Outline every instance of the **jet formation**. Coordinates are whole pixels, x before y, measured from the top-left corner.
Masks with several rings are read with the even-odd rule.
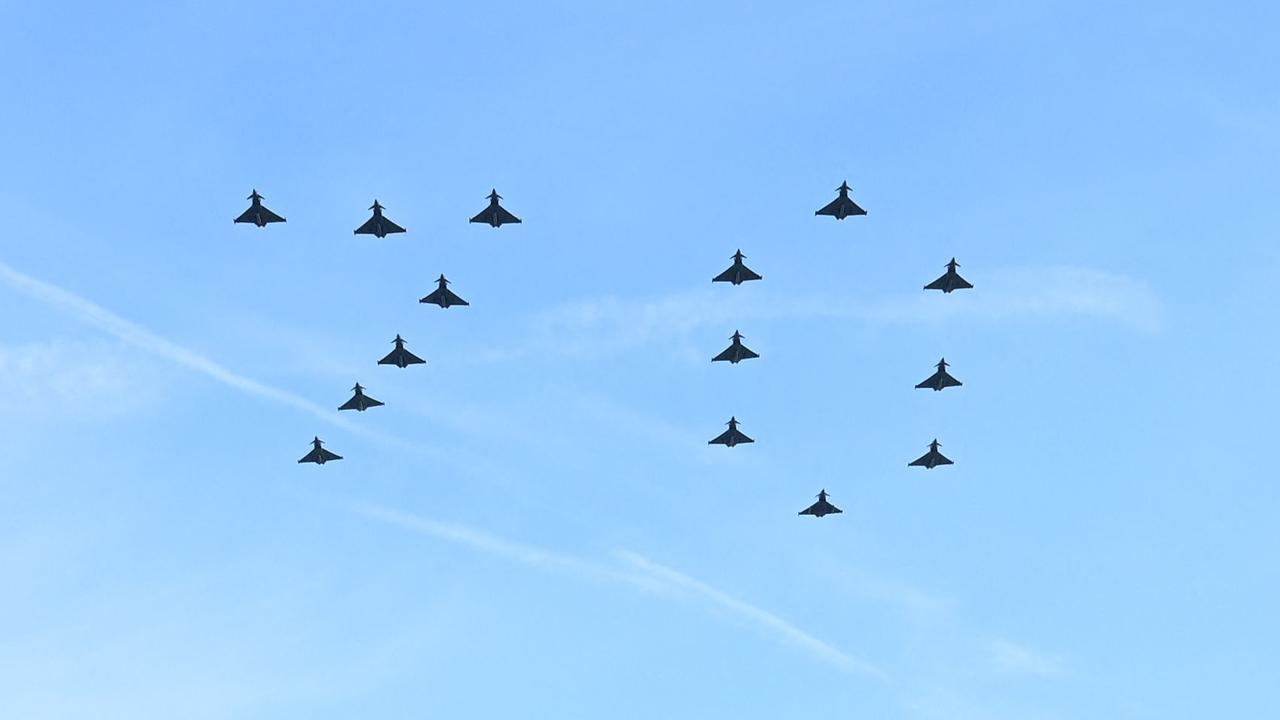
[[[494,228],[523,221],[501,205],[502,198],[494,188],[488,196],[489,205],[470,219],[471,223],[487,224]],[[868,213],[850,197],[851,188],[846,182],[841,182],[836,199],[816,211],[814,215],[834,217],[839,220]],[[375,199],[371,208],[372,216],[353,232],[383,238],[390,234],[405,233],[406,229],[383,215],[384,207]],[[254,189],[249,196],[251,206],[235,219],[234,223],[251,223],[260,228],[272,223],[283,223],[287,220],[262,204],[264,197]],[[729,268],[712,278],[712,282],[728,282],[735,286],[764,278],[744,264],[745,256],[739,248],[732,256],[733,263]],[[433,304],[443,309],[470,304],[449,288],[449,280],[441,273],[435,290],[418,301],[423,304]],[[946,273],[923,288],[946,293],[975,287],[956,272],[959,265],[954,257],[946,265]],[[404,339],[398,333],[393,341],[395,348],[377,363],[402,368],[427,362],[408,350]],[[761,357],[742,343],[743,335],[735,329],[730,346],[712,358],[712,362],[728,362],[732,364]],[[942,390],[963,385],[947,371],[949,365],[943,357],[936,365],[936,372],[914,387],[920,389]],[[738,428],[739,423],[734,415],[727,423],[728,429],[707,443],[729,447],[756,442]],[[939,451],[940,444],[935,437],[924,454],[907,465],[929,469],[954,463]],[[354,410],[360,412],[385,404],[365,394],[363,386],[358,383],[352,388],[353,396],[339,407],[339,411]],[[322,465],[343,457],[324,448],[321,439],[313,437],[312,450],[297,462]],[[830,502],[824,488],[817,496],[817,501],[797,514],[818,517],[843,512]]]

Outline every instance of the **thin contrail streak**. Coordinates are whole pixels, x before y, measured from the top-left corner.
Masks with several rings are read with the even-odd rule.
[[[138,324],[126,319],[87,299],[72,292],[25,274],[0,261],[0,281],[12,288],[103,331],[128,344],[203,374],[229,387],[297,409],[345,430],[378,440],[399,444],[403,442],[350,422],[333,411],[293,394],[241,375],[198,353],[166,339]]]
[[[769,612],[703,582],[629,551],[618,551],[617,556],[624,565],[598,562],[504,539],[476,529],[432,520],[372,504],[358,504],[354,509],[358,514],[411,531],[540,569],[566,571],[580,575],[616,580],[644,589],[683,590],[694,594],[753,623],[846,673],[864,675],[883,681],[889,680],[885,673],[870,663],[836,648]]]
[[[619,551],[619,556],[630,565],[670,585],[693,593],[774,633],[786,641],[803,648],[820,659],[846,672],[865,675],[884,681],[888,679],[885,673],[867,661],[852,656],[834,647],[772,613],[687,575],[630,551]]]

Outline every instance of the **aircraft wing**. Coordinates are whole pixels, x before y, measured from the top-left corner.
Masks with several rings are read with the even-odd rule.
[[[734,347],[731,346],[720,353],[712,359],[712,362],[721,361],[728,361],[732,362],[735,358]]]
[[[836,216],[840,207],[841,199],[838,198],[815,212],[815,215],[825,215]]]
[[[323,448],[316,448],[297,462],[302,463],[313,463],[322,464],[329,461],[342,459],[342,456],[338,455]]]
[[[378,361],[378,364],[385,364],[401,366],[405,366],[413,364],[423,364],[427,362],[406,350],[398,349],[394,350],[382,359]]]
[[[426,361],[406,350],[396,350],[391,353],[390,357],[394,356],[405,365],[420,364],[425,364]]]
[[[939,379],[943,374],[939,372],[936,372],[925,380],[915,386],[918,389],[932,389],[938,386]]]
[[[256,214],[254,209],[250,208],[243,213],[234,220],[235,223],[252,223],[256,224],[257,220]]]
[[[450,306],[468,306],[469,303],[453,292],[446,288],[444,290],[446,302]]]
[[[260,207],[257,209],[261,219],[264,223],[285,222],[285,218],[264,207]]]
[[[353,397],[337,409],[342,410],[360,410],[359,397]]]
[[[459,306],[466,306],[470,304],[454,293],[446,288],[439,288],[428,295],[420,299],[419,303],[434,304],[442,307]]]
[[[752,443],[755,441],[736,429],[731,429],[726,431],[719,436],[709,442],[708,444],[720,444],[729,445],[730,443],[739,444]]]
[[[924,289],[929,290],[941,290],[946,291],[949,286],[947,282],[948,280],[948,275],[944,275],[925,286]]]
[[[737,268],[735,267],[731,267],[713,278],[712,282],[730,282],[736,284],[738,276],[736,272]]]
[[[379,230],[377,217],[372,217],[354,231],[355,234],[376,234]]]
[[[523,222],[518,218],[501,206],[498,206],[493,208],[496,218],[496,222],[500,225],[506,223],[513,223],[517,224]]]

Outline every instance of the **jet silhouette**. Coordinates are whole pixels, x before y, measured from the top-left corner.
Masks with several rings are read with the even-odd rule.
[[[404,228],[391,221],[382,214],[383,206],[375,199],[373,204],[370,208],[373,212],[372,217],[353,232],[357,234],[371,234],[379,238],[383,238],[389,234],[407,232]]]
[[[500,206],[499,201],[501,197],[494,188],[488,196],[490,202],[489,206],[469,220],[473,223],[486,223],[496,228],[505,223],[521,223],[522,221],[504,208]]]
[[[818,501],[804,510],[800,511],[798,515],[811,515],[820,518],[827,514],[833,514],[842,513],[842,510],[827,501],[828,495],[824,488],[818,495]]]
[[[729,429],[720,435],[708,442],[708,444],[720,444],[733,448],[736,444],[751,443],[755,441],[737,429],[738,422],[735,417],[731,417],[730,421],[728,421]]]
[[[337,409],[342,410],[356,410],[362,412],[371,407],[381,406],[385,404],[365,395],[363,391],[363,387],[358,383],[353,388],[354,394],[352,398]]]
[[[249,197],[252,206],[233,221],[235,223],[252,223],[261,228],[269,223],[280,222],[286,222],[285,218],[280,216],[263,206],[261,202],[263,197],[254,189]]]
[[[940,465],[950,465],[954,462],[942,455],[938,450],[940,444],[935,438],[930,444],[930,451],[910,463],[909,466],[921,466],[930,469]]]
[[[866,211],[857,205],[849,196],[850,187],[843,181],[838,189],[839,195],[837,199],[815,212],[815,215],[825,215],[834,216],[837,220],[841,220],[851,215],[867,215]]]
[[[446,309],[452,306],[466,306],[470,304],[447,288],[449,282],[442,273],[437,281],[438,287],[435,291],[420,299],[419,303],[434,304]]]
[[[314,463],[322,465],[329,461],[339,460],[343,457],[322,448],[323,443],[317,436],[312,440],[313,448],[309,453],[299,460],[298,463]]]
[[[425,364],[426,361],[414,355],[405,348],[405,341],[398,333],[396,337],[393,341],[395,344],[395,349],[377,363],[382,364],[395,365],[403,369],[409,365],[416,364]]]
[[[712,359],[712,362],[719,361],[728,361],[732,364],[736,364],[742,360],[756,358],[760,356],[749,349],[740,342],[743,337],[736,329],[735,332],[731,337],[733,343],[726,349]]]
[[[943,357],[936,366],[938,370],[928,378],[915,386],[918,389],[932,389],[936,391],[940,391],[947,387],[957,387],[963,384],[947,373],[946,368],[949,365]]]
[[[946,264],[947,272],[936,280],[923,287],[927,290],[933,289],[942,291],[948,293],[958,289],[966,289],[973,288],[973,285],[960,276],[955,270],[959,266],[954,257]]]
[[[713,282],[730,282],[735,286],[747,281],[758,280],[763,277],[748,268],[742,263],[744,256],[739,249],[735,253],[733,257],[734,263],[730,268],[713,278]]]

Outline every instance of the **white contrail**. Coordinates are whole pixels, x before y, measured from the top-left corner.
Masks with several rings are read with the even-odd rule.
[[[870,676],[882,681],[889,680],[885,673],[867,661],[852,656],[832,646],[771,613],[703,582],[630,551],[619,551],[619,556],[629,564],[672,586],[692,592],[761,626],[846,672]]]
[[[149,330],[110,311],[74,293],[25,274],[0,261],[0,281],[12,288],[116,337],[126,343],[206,375],[232,388],[295,408],[348,431],[395,444],[403,443],[350,422],[330,410],[291,393],[262,383],[234,372],[206,357],[157,335]]]
[[[766,629],[847,673],[866,675],[886,682],[888,677],[869,662],[854,657],[824,642],[775,615],[698,580],[654,562],[634,552],[620,550],[616,555],[626,564],[622,568],[503,539],[484,532],[462,526],[430,520],[399,511],[369,504],[361,504],[354,508],[358,514],[412,531],[541,569],[565,571],[597,578],[611,579],[649,590],[682,590],[689,591]]]

